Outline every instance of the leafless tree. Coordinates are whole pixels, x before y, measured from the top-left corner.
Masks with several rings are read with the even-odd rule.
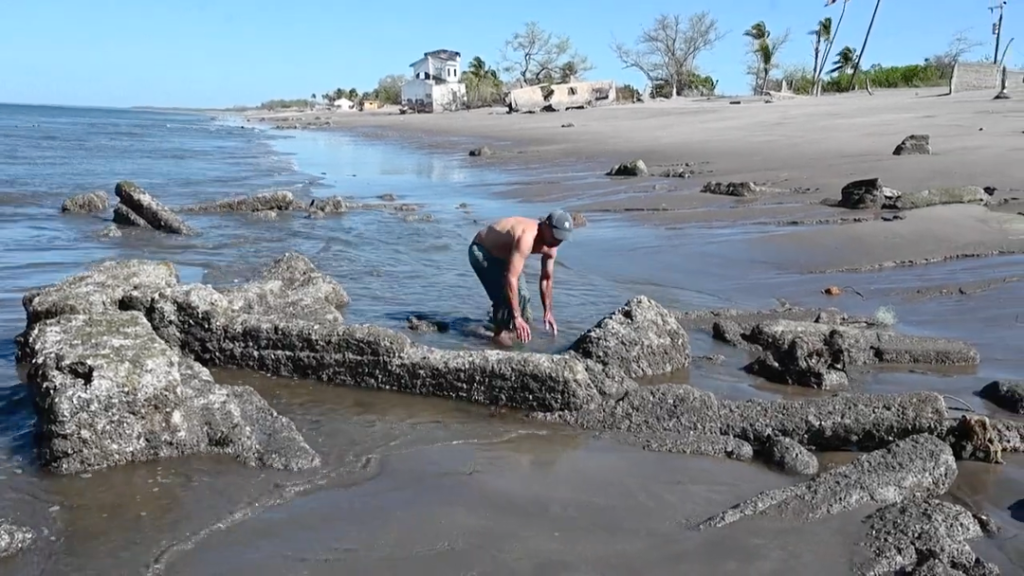
[[[660,82],[666,82],[674,88],[670,91],[671,97],[675,97],[681,80],[689,73],[695,71],[695,62],[698,56],[714,47],[726,34],[719,31],[717,21],[706,10],[685,18],[678,14],[662,14],[656,17],[651,26],[643,28],[632,46],[613,40],[611,47],[625,69],[635,69],[643,74],[652,88]]]
[[[593,68],[586,57],[575,50],[568,36],[556,35],[541,28],[537,22],[533,21],[527,23],[522,31],[515,33],[505,42],[502,53],[500,68],[504,73],[517,78],[529,86],[554,81],[565,76],[564,70],[571,70],[574,77],[580,78]]]
[[[946,73],[950,72],[955,64],[960,61],[976,49],[984,45],[984,42],[976,40],[969,35],[969,29],[964,29],[956,32],[950,40],[946,50],[944,52],[927,59],[928,63],[941,69]]]

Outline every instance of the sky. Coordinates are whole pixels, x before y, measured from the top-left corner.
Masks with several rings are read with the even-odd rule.
[[[257,103],[274,98],[303,98],[339,87],[369,90],[386,74],[410,74],[409,64],[430,50],[445,48],[462,52],[464,62],[477,55],[497,65],[504,41],[532,19],[547,31],[565,35],[596,67],[587,77],[644,86],[643,76],[623,68],[608,46],[614,40],[630,41],[660,13],[692,14],[707,9],[727,35],[710,51],[698,58],[698,68],[718,79],[720,94],[747,94],[748,79],[744,75],[746,42],[741,33],[759,19],[777,34],[789,28],[793,37],[778,58],[784,63],[810,66],[813,59],[811,37],[806,34],[825,15],[838,19],[842,1],[826,9],[824,0],[629,0],[582,0],[578,3],[529,0],[510,2],[459,2],[430,4],[419,1],[360,2],[356,0],[165,0],[5,0],[0,20],[0,102],[97,106],[136,106],[224,107]],[[944,50],[953,34],[963,29],[983,44],[974,55],[991,59],[994,48],[992,0],[883,0],[862,63],[909,64]],[[845,44],[860,48],[876,0],[850,0],[834,51]],[[1003,46],[1016,35],[1024,35],[1024,0],[1008,0],[1003,28]],[[1005,62],[1012,66],[1024,66],[1024,59],[1012,51]]]

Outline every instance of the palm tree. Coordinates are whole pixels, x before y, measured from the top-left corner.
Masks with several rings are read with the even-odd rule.
[[[501,84],[497,71],[489,66],[481,57],[476,56],[471,59],[466,71],[462,75],[462,80],[466,85],[468,99],[471,101],[471,105],[483,104],[491,105],[500,91]]]
[[[838,74],[849,74],[853,72],[855,68],[857,57],[856,50],[849,46],[844,46],[837,54],[835,59],[832,64],[832,68],[827,73],[831,75]]]
[[[814,37],[814,66],[812,72],[812,79],[816,87],[820,73],[821,48],[831,40],[832,36],[832,21],[831,17],[827,17],[819,21],[816,29],[810,31],[808,34]]]
[[[841,13],[829,38],[823,55],[820,61],[819,68],[816,73],[817,82],[815,88],[815,95],[820,96],[821,80],[826,64],[829,60],[834,43],[837,36],[846,11],[848,0],[843,0]]]
[[[789,31],[787,30],[781,37],[771,38],[771,33],[764,21],[758,21],[742,34],[751,39],[752,43],[751,51],[756,59],[757,70],[755,80],[762,94],[766,90],[770,74],[775,65],[775,57],[784,44],[788,41]]]
[[[742,34],[757,43],[767,41],[771,34],[764,21],[758,21]]]

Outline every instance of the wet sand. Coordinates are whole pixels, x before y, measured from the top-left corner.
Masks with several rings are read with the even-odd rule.
[[[188,280],[230,284],[287,248],[301,250],[342,283],[354,298],[345,319],[400,328],[411,311],[482,318],[487,304],[464,264],[463,247],[478,226],[511,210],[540,215],[556,204],[583,211],[590,222],[563,251],[555,282],[560,338],[540,335],[528,349],[555,351],[633,294],[643,293],[678,311],[714,307],[836,306],[850,313],[871,314],[882,305],[894,306],[901,331],[966,339],[981,350],[982,365],[968,369],[909,371],[896,367],[868,372],[855,386],[868,391],[933,390],[958,396],[983,413],[1007,415],[972,395],[984,382],[1023,373],[1015,312],[1024,295],[1018,276],[1024,256],[964,259],[923,266],[877,267],[890,262],[1016,248],[1012,204],[999,214],[975,207],[947,207],[910,212],[906,221],[781,226],[784,222],[874,215],[815,204],[850,179],[879,175],[887,184],[907,191],[939,184],[1013,185],[1012,163],[976,165],[982,140],[968,119],[989,104],[973,97],[934,98],[945,109],[976,110],[930,125],[895,119],[923,112],[904,96],[876,94],[876,101],[845,107],[827,102],[721,105],[656,104],[545,115],[349,116],[347,127],[366,137],[394,139],[432,153],[400,161],[400,151],[383,149],[378,167],[359,155],[304,162],[308,172],[413,173],[398,190],[339,183],[363,199],[391,190],[403,200],[422,201],[436,222],[407,223],[392,214],[357,213],[317,222],[285,217],[278,223],[249,222],[235,215],[203,215],[189,219],[212,234],[196,241],[125,235],[112,255],[172,259]],[[184,458],[43,481],[24,459],[0,463],[8,493],[3,509],[48,532],[32,552],[13,559],[13,573],[332,574],[352,566],[357,573],[607,574],[639,569],[654,573],[721,574],[848,574],[867,508],[805,525],[757,518],[699,534],[686,527],[763,490],[799,481],[756,464],[642,451],[583,433],[461,403],[265,377],[242,371],[214,370],[218,383],[252,385],[279,412],[292,420],[325,464],[304,474],[248,470],[223,457]],[[975,549],[1009,575],[1024,565],[1019,520],[1010,509],[1024,491],[1024,457],[1010,454],[1004,467],[964,462],[950,496],[994,517],[1004,529],[999,539],[976,542]],[[808,397],[822,393],[756,381],[739,370],[750,354],[714,341],[696,327],[690,330],[694,355],[722,354],[722,364],[699,363],[659,381],[686,382],[729,398]],[[640,156],[650,165],[705,161],[714,178],[822,188],[820,192],[749,201],[698,194],[702,179],[610,179],[601,175],[611,164]],[[931,130],[935,156],[892,159],[890,150],[906,133]],[[70,252],[19,289],[79,271],[82,255]],[[417,340],[444,347],[487,345],[455,334],[414,334]],[[94,222],[76,219],[63,240],[78,243]],[[855,286],[865,297],[821,295],[828,284]],[[455,159],[483,143],[500,152],[486,159]],[[1018,99],[1000,121],[1005,130],[1023,116]],[[6,404],[21,418],[28,403],[24,397]],[[850,454],[822,454],[822,462],[849,461]],[[853,266],[867,271],[808,274]],[[527,270],[528,285],[536,287],[536,264]],[[890,233],[906,241],[888,247]],[[571,118],[577,128],[557,127]]]

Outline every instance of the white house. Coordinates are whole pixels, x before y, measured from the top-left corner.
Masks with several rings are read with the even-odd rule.
[[[461,82],[461,53],[449,50],[441,49],[425,53],[423,57],[410,65],[413,70],[412,78],[402,86],[402,101],[405,106],[426,112],[453,110],[463,108],[465,104],[466,94],[465,84]]]
[[[339,98],[333,102],[332,106],[336,109],[348,111],[354,109],[354,103],[350,100],[346,98]]]

